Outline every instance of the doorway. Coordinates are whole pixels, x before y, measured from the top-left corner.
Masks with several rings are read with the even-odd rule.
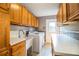
[[[56,34],[56,23],[55,19],[47,19],[46,22],[46,43],[51,43],[51,40],[52,34]]]

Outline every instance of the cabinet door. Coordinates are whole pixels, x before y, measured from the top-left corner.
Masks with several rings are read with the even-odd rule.
[[[19,51],[20,56],[25,56],[26,54],[26,52],[25,47],[22,47]]]
[[[29,11],[29,17],[28,22],[28,26],[32,26],[32,15]]]
[[[79,8],[78,4],[74,3],[70,3],[72,4],[69,4],[70,12],[70,16],[74,14],[75,14],[75,12],[79,9],[78,6]],[[74,7],[74,8],[73,9],[73,7]]]
[[[10,7],[10,12],[9,10],[11,18],[11,22],[14,24],[21,24],[21,20],[22,14],[21,15],[22,9],[21,5],[17,4],[11,4]]]
[[[68,22],[68,19],[67,14],[68,16],[67,9],[67,5],[68,4],[64,3],[62,5],[62,16],[63,18],[62,19],[64,24],[67,20]]]
[[[23,6],[22,15],[22,23],[23,25],[28,26],[28,13],[27,8],[26,10]]]
[[[8,14],[5,14],[0,12],[0,49],[7,48],[9,47],[9,43],[10,35],[10,18]]]
[[[0,3],[0,8],[7,10],[9,10],[9,6],[11,6],[7,3]]]
[[[77,3],[68,3],[67,6],[69,14],[69,20],[74,19],[74,17],[76,17],[79,13],[79,4]]]
[[[60,18],[59,16],[60,23],[63,23],[63,12],[62,5],[60,5],[60,9],[59,12]]]
[[[13,47],[12,45],[12,56],[25,56],[26,54],[26,41],[23,41],[19,43],[14,45]]]

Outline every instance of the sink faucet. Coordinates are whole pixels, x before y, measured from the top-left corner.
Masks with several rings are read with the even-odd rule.
[[[21,31],[24,35],[24,31],[23,30],[19,30],[18,37],[20,38],[21,37],[20,33]]]

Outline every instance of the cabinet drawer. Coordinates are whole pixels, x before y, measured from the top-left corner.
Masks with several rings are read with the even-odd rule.
[[[13,46],[12,47],[12,53],[16,52],[19,48],[20,49],[25,46],[25,42],[23,42],[25,41],[21,42]]]

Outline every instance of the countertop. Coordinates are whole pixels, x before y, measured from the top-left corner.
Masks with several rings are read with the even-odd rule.
[[[60,55],[58,54],[71,55],[79,55],[79,40],[77,40],[73,38],[63,34],[52,34],[52,39],[54,51],[55,54]]]
[[[13,45],[25,40],[27,39],[25,38],[13,38],[11,39],[10,40],[10,45]]]

